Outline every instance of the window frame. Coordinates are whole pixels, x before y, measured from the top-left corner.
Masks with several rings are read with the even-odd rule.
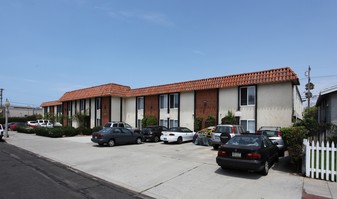
[[[255,106],[256,104],[256,86],[247,86],[243,87],[240,87],[240,106]],[[245,93],[242,92],[245,90]],[[242,98],[245,97],[246,99]]]

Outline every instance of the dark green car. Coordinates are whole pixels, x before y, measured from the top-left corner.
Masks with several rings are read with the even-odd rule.
[[[94,132],[92,135],[91,141],[100,145],[107,145],[111,147],[116,145],[127,144],[140,144],[142,143],[144,139],[142,134],[135,132],[132,131],[126,128],[120,127],[110,127],[108,128],[104,128],[98,132]]]

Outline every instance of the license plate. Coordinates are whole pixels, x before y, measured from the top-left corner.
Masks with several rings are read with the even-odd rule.
[[[232,153],[232,157],[241,158],[241,153],[233,152]]]
[[[164,140],[167,140],[167,138],[164,138]]]

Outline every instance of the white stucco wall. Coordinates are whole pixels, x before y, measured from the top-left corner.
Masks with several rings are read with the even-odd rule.
[[[288,127],[292,125],[293,98],[293,85],[289,82],[285,82],[287,83],[272,84],[258,85],[257,98],[258,113],[257,116],[258,118],[257,129],[263,126],[273,126]]]
[[[91,101],[91,111],[90,124],[91,128],[95,127],[95,98],[90,98],[92,99],[87,101]],[[89,105],[88,107],[90,107]]]
[[[122,120],[127,123],[134,127],[136,126],[135,122],[136,118],[135,109],[136,111],[136,98],[134,97],[130,97],[132,98],[124,98],[123,101],[123,109]]]
[[[300,93],[299,92],[298,88],[295,84],[293,87],[293,91],[294,107],[293,106],[294,110],[294,116],[298,117],[297,118],[302,120],[303,118],[303,104]]]
[[[228,113],[228,111],[232,111],[233,115],[237,110],[238,102],[238,88],[236,87],[231,87],[233,88],[229,88],[219,89],[219,123],[221,123],[221,119],[227,115]]]
[[[120,108],[121,104],[121,100],[120,97],[111,97],[111,111],[110,109],[111,115],[111,121],[119,121],[121,120],[120,116],[121,112]]]
[[[182,126],[192,129],[190,130],[194,130],[194,100],[194,92],[184,92],[180,94],[180,126]]]

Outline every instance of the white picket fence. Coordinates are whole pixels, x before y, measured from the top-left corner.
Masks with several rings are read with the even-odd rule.
[[[337,168],[336,170],[337,164],[337,151],[335,143],[329,144],[329,142],[326,143],[328,144],[324,144],[324,142],[319,143],[319,142],[310,141],[305,139],[303,143],[305,147],[305,172],[307,177],[309,177],[319,179],[336,182],[337,180]]]

